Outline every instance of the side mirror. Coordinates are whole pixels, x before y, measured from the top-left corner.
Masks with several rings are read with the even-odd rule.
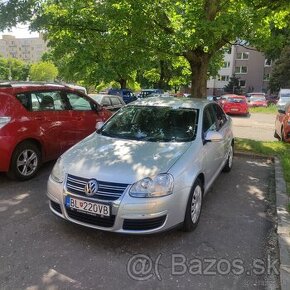
[[[104,122],[100,121],[96,123],[96,129],[97,133],[100,131],[104,124]]]
[[[282,109],[279,109],[278,112],[282,114],[286,114],[286,111]]]
[[[207,133],[205,137],[205,141],[208,142],[219,142],[223,140],[223,135],[221,133],[214,131],[211,131],[207,132]]]

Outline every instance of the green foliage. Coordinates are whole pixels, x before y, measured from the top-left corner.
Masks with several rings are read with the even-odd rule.
[[[239,78],[234,75],[230,78],[230,79],[229,83],[224,87],[224,91],[227,93],[240,94],[241,92],[241,87],[239,85]]]
[[[7,59],[0,56],[0,80],[14,80],[18,81],[20,80],[24,81],[27,79],[30,65],[18,59],[13,58],[9,58]]]
[[[270,77],[269,87],[272,92],[276,92],[281,88],[289,88],[290,86],[290,45],[284,48],[279,59],[275,62],[272,73]]]
[[[43,61],[31,65],[30,72],[29,70],[30,78],[33,81],[54,81],[56,78],[58,74],[58,70],[54,64],[50,62],[48,62]]]
[[[284,34],[280,32],[289,29],[289,0],[278,1],[260,0],[196,0],[192,1],[158,0],[108,0],[104,1],[82,0],[50,0],[36,1],[25,1],[5,1],[2,5],[4,23],[8,23],[6,14],[11,15],[13,19],[22,20],[33,11],[33,28],[45,31],[51,47],[53,56],[57,63],[61,77],[69,81],[81,80],[93,84],[115,80],[123,86],[130,80],[132,71],[138,71],[138,78],[144,74],[151,81],[153,76],[156,82],[157,74],[151,74],[155,71],[159,73],[158,86],[177,85],[187,81],[187,74],[183,74],[182,68],[174,66],[175,58],[184,59],[188,62],[187,66],[191,73],[192,95],[196,97],[206,96],[206,84],[209,70],[211,75],[215,75],[220,63],[221,49],[226,45],[239,39],[247,40],[261,48],[270,46],[274,39],[279,39],[279,47],[284,45]],[[26,10],[21,17],[19,8],[26,3]]]

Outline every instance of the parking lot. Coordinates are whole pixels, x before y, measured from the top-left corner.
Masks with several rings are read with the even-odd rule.
[[[151,236],[134,236],[120,235],[88,229],[63,221],[52,214],[49,210],[46,195],[46,182],[53,163],[46,164],[37,177],[30,181],[21,183],[8,180],[4,174],[0,175],[0,224],[0,289],[98,289],[102,288],[149,289],[276,289],[277,284],[275,247],[272,237],[274,225],[269,209],[269,204],[264,198],[271,199],[273,184],[273,168],[271,163],[263,160],[248,160],[236,156],[233,170],[228,174],[221,174],[206,197],[199,227],[192,233],[184,233],[177,229],[173,231]]]

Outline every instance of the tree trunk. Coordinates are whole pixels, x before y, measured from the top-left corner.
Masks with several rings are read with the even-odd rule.
[[[118,82],[120,83],[121,89],[125,89],[126,88],[127,80],[123,79],[119,79]]]
[[[206,98],[207,96],[207,75],[209,64],[210,58],[211,58],[210,54],[206,53],[202,51],[190,51],[185,54],[185,57],[188,61],[190,65],[191,69],[191,96],[194,98]]]

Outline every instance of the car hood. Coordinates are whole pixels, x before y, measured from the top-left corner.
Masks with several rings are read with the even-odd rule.
[[[182,143],[176,142],[169,143],[165,142],[155,142],[135,141],[108,137],[93,133],[66,152],[62,156],[65,173],[86,178],[96,178],[97,180],[131,184],[145,177],[153,176],[159,173],[167,172],[170,168],[190,146],[193,142],[186,142]]]

